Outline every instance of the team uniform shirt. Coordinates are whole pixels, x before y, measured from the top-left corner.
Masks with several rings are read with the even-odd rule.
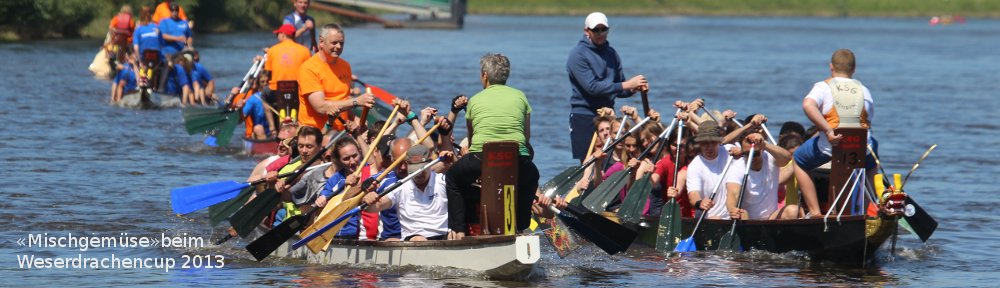
[[[757,171],[749,170],[746,187],[742,193],[742,209],[745,209],[749,214],[750,219],[755,220],[768,219],[772,213],[777,210],[778,197],[778,189],[780,182],[780,167],[774,164],[774,158],[767,151],[763,151],[760,155],[763,161],[761,170]],[[745,158],[735,160],[727,174],[738,176],[736,177],[726,177],[726,183],[742,184],[742,178],[748,169]]]
[[[805,98],[814,100],[817,104],[821,113],[825,117],[830,114],[834,104],[834,100],[831,87],[826,81],[818,81]],[[868,88],[862,85],[865,106],[864,111],[868,120],[874,119],[873,99]],[[832,154],[832,147],[825,133],[819,133],[817,141],[817,145],[822,153],[828,156]],[[847,78],[836,77],[833,79],[844,81],[849,81],[853,79]],[[872,143],[871,135],[869,132],[869,143]]]
[[[175,20],[171,18],[167,18],[160,21],[158,27],[162,35],[178,36],[191,37],[192,33],[187,21],[182,19],[180,20]],[[186,46],[186,41],[169,41],[163,38],[163,41],[161,50],[163,54],[169,57],[183,50]]]
[[[401,228],[398,216],[398,206],[394,203],[391,207],[379,212],[379,217],[381,224],[381,231],[379,237],[380,240],[391,238],[401,238]],[[399,179],[395,171],[390,171],[388,175],[383,179],[376,191],[378,193],[382,193],[388,187],[396,183]],[[378,177],[377,174],[372,177]]]
[[[285,16],[283,20],[283,24],[290,24],[294,26],[296,30],[302,29],[304,27],[306,20],[312,20],[314,24],[316,23],[313,17],[307,15],[303,16],[294,12],[289,15]],[[294,41],[303,46],[312,45],[314,37],[312,30],[306,30],[297,37],[295,37]]]
[[[194,63],[192,73],[192,77],[191,82],[196,82],[203,87],[210,81],[213,79],[212,75],[208,71],[202,64],[198,63]]]
[[[687,191],[696,191],[700,193],[701,199],[709,199],[712,195],[713,191],[711,191],[718,183],[728,159],[731,157],[725,147],[721,145],[718,148],[718,156],[712,160],[708,160],[699,155],[689,163],[686,183]],[[735,181],[739,182],[742,175],[737,175],[731,167],[726,176],[725,181],[720,185],[715,193],[714,206],[707,211],[710,218],[730,219],[726,205],[727,193],[724,186],[726,182],[731,182],[731,179],[736,179]]]
[[[137,86],[136,75],[134,69],[130,63],[126,63],[123,68],[115,77],[113,81],[118,84],[122,81],[126,81],[122,87],[122,91],[126,93],[130,91],[137,90]]]
[[[174,64],[174,70],[173,68],[168,76],[167,84],[165,90],[166,94],[179,95],[183,93],[183,87],[188,87],[190,90],[190,81],[186,71],[184,69],[180,64]]]
[[[161,50],[161,45],[162,39],[159,30],[158,25],[153,23],[147,23],[149,24],[142,25],[136,28],[133,39],[133,45],[138,45],[138,55],[142,56],[143,51],[148,50]],[[161,52],[161,60],[163,56]]]
[[[277,90],[277,81],[298,81],[299,69],[303,63],[311,57],[309,50],[305,47],[291,40],[284,40],[268,49],[267,54],[267,60],[264,65],[264,69],[271,71],[271,76],[269,86],[271,90]]]
[[[154,13],[152,16],[152,20],[154,23],[158,23],[162,20],[171,18],[171,13],[168,6],[167,2],[160,2],[155,9]],[[178,13],[180,19],[184,20],[188,20],[185,11],[182,7],[178,6],[179,10]]]
[[[425,172],[431,173],[430,178],[425,188],[421,190],[412,181],[402,184],[399,189],[384,196],[398,207],[399,219],[402,229],[403,238],[418,235],[426,237],[433,237],[448,234],[448,201],[445,186],[445,175],[434,172]]]
[[[254,126],[255,125],[261,125],[264,127],[265,133],[271,133],[267,124],[267,112],[263,102],[261,98],[260,92],[257,92],[247,99],[247,100],[243,107],[242,111],[243,115],[250,118]]]
[[[329,200],[334,196],[344,193],[346,177],[342,170],[339,170],[331,176],[324,185],[323,189],[320,194],[324,196]],[[343,227],[336,235],[339,237],[350,237],[359,235],[359,214],[355,213],[347,222]],[[363,171],[359,179],[366,179],[368,176],[368,172],[363,172],[369,170],[367,166],[359,168]],[[339,203],[329,203],[326,205],[335,205]]]
[[[520,155],[529,156],[524,133],[524,126],[526,119],[526,115],[530,114],[532,110],[525,95],[522,91],[505,85],[493,84],[470,98],[467,108],[466,118],[471,121],[475,135],[469,148],[470,152],[481,152],[485,143],[494,141],[513,140],[518,142]]]
[[[350,85],[352,81],[352,73],[350,64],[343,59],[339,58],[332,64],[327,64],[325,60],[321,57],[322,53],[318,53],[308,59],[300,66],[298,82],[299,86],[299,99],[298,120],[301,125],[311,126],[322,129],[329,119],[328,114],[316,112],[308,100],[308,96],[315,92],[323,92],[325,101],[341,101],[349,98],[350,92]],[[333,130],[343,130],[343,124],[335,121],[333,125]],[[350,116],[346,110],[339,115],[346,120]]]

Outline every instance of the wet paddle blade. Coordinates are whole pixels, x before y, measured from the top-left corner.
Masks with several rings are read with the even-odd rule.
[[[664,206],[661,212],[660,219],[657,229],[657,236],[656,251],[661,252],[668,252],[673,251],[677,244],[681,239],[681,223],[680,206],[673,197]]]
[[[357,210],[362,198],[363,194],[360,194],[352,198],[344,200],[329,210],[324,210],[311,226],[307,227],[304,231],[315,239],[309,240],[307,245],[312,252],[315,253],[325,250],[329,243],[347,222],[343,221],[335,225],[337,219],[345,217],[351,214],[351,211]],[[333,204],[327,204],[327,208]]]
[[[193,186],[171,189],[171,205],[174,212],[178,214],[187,214],[233,198],[243,189],[250,185],[247,183],[241,183],[233,181],[218,182]]]
[[[583,198],[581,203],[589,210],[595,213],[602,213],[618,194],[628,183],[628,179],[631,175],[628,170],[623,170],[614,173],[606,179],[588,195]]]
[[[733,230],[723,235],[719,242],[717,250],[728,251],[735,251],[737,252],[742,251],[739,237]]]
[[[682,240],[678,243],[677,244],[673,251],[673,252],[677,253],[692,252],[698,251],[695,243],[694,242],[693,236]]]
[[[633,224],[637,224],[642,220],[641,216],[646,205],[647,201],[652,189],[652,185],[649,173],[636,181],[628,191],[618,211],[619,218],[622,223]]]
[[[557,216],[571,229],[610,255],[626,251],[637,236],[637,232],[578,206],[570,205]]]
[[[233,136],[235,128],[240,121],[241,120],[238,113],[235,113],[228,115],[225,121],[219,129],[215,136],[216,138],[216,145],[220,146],[224,146],[228,145]]]
[[[183,111],[184,124],[186,132],[190,135],[212,131],[220,127],[226,121],[228,113],[235,113],[235,111],[226,111],[225,109],[217,108],[185,108]]]
[[[214,226],[224,221],[232,215],[249,200],[249,198],[253,195],[254,187],[251,186],[243,188],[235,198],[213,205],[209,207],[209,215],[210,225]]]
[[[544,219],[545,223],[535,220],[538,224],[536,228],[543,230],[543,233],[548,241],[553,247],[559,257],[564,258],[579,248],[576,238],[567,228],[560,218],[557,217],[552,219]]]
[[[543,194],[552,189],[556,189],[560,185],[568,182],[571,175],[577,170],[578,166],[572,166],[568,167],[545,183],[539,187]],[[570,183],[576,183],[574,181]]]
[[[324,239],[320,239],[328,232],[333,232],[329,235],[335,235],[346,224],[346,220],[354,216],[355,214],[360,213],[360,207],[355,207],[342,215],[341,215],[329,223],[316,229],[315,232],[309,233],[303,233],[305,237],[294,243],[292,247],[293,249],[297,249],[304,245],[309,245],[311,250],[315,245],[316,249],[313,253],[317,253],[330,241],[328,240],[324,243],[320,243]],[[314,243],[318,243],[320,244],[312,244]]]
[[[922,242],[926,242],[936,229],[938,225],[937,221],[924,210],[911,198],[907,195],[905,201],[904,218],[913,229]]]
[[[254,257],[257,261],[261,261],[268,256],[279,247],[290,239],[299,231],[304,227],[309,217],[306,215],[296,215],[284,221],[280,224],[252,242],[245,247]]]
[[[234,213],[229,220],[231,225],[241,237],[247,237],[261,222],[264,218],[268,216],[273,208],[280,202],[280,198],[276,190],[272,189],[268,189],[263,192],[258,194],[258,196]]]

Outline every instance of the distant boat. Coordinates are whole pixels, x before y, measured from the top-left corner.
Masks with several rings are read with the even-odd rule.
[[[931,17],[929,21],[929,25],[934,26],[941,25],[962,24],[966,24],[966,19],[959,15],[945,15],[943,16],[937,16]]]

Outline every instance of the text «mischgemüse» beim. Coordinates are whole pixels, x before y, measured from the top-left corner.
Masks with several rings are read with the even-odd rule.
[[[130,257],[117,254],[94,257],[90,255],[79,254],[68,257],[39,257],[32,254],[22,255],[17,255],[19,267],[23,269],[154,269],[168,271],[177,267],[184,268],[222,268],[225,264],[223,255],[181,255],[180,260],[172,257]],[[130,235],[124,232],[116,236],[75,235],[71,232],[64,235],[51,235],[47,233],[38,233],[28,234],[28,238],[22,238],[17,241],[18,245],[34,248],[67,248],[85,252],[91,249],[108,248],[114,249],[127,248],[197,248],[204,247],[204,240],[200,237],[189,237],[186,232],[179,236],[167,236],[164,232],[156,237]]]

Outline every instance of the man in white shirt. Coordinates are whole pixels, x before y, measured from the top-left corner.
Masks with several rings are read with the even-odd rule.
[[[873,99],[869,90],[859,81],[852,78],[856,67],[855,54],[849,49],[839,49],[833,53],[829,66],[831,77],[823,81],[817,82],[803,100],[803,110],[809,120],[817,127],[819,134],[802,143],[792,156],[797,166],[796,173],[806,173],[830,161],[833,146],[837,145],[843,136],[834,132],[835,128],[860,128],[869,129],[874,113]],[[817,216],[821,213],[814,190],[803,190],[802,195],[812,216]],[[869,155],[865,158],[870,180],[875,171],[874,158]],[[878,153],[878,143],[869,132],[867,141],[875,152]]]
[[[443,151],[438,155],[445,159],[434,167],[423,171],[414,177],[412,181],[405,183],[381,198],[374,192],[370,192],[362,199],[368,206],[367,211],[376,212],[390,208],[395,204],[398,209],[399,222],[402,227],[402,235],[405,241],[444,240],[448,233],[448,203],[444,171],[449,168],[455,157],[453,151]],[[433,159],[432,155],[427,147],[422,145],[414,145],[407,152],[407,171],[417,171]]]
[[[715,121],[708,120],[701,123],[695,140],[699,147],[699,154],[688,166],[686,181],[690,203],[700,212],[707,211],[706,217],[710,219],[729,219],[729,214],[725,205],[716,205],[715,203],[726,203],[727,193],[721,189],[716,189],[720,192],[713,191],[721,177],[736,178],[731,170],[725,175],[721,175],[730,156],[721,142],[723,138],[721,129]],[[716,196],[712,199],[713,192]]]
[[[785,149],[770,143],[765,142],[761,134],[753,132],[742,137],[741,148],[742,155],[749,155],[750,149],[754,149],[754,157],[747,163],[744,156],[734,162],[728,173],[739,177],[726,177],[726,187],[728,194],[726,205],[730,218],[735,218],[757,220],[790,219],[797,219],[800,215],[798,205],[787,205],[778,211],[778,193],[780,169],[790,161],[792,155]],[[741,186],[745,174],[746,180],[746,189]],[[742,196],[742,205],[738,208],[738,202]]]

